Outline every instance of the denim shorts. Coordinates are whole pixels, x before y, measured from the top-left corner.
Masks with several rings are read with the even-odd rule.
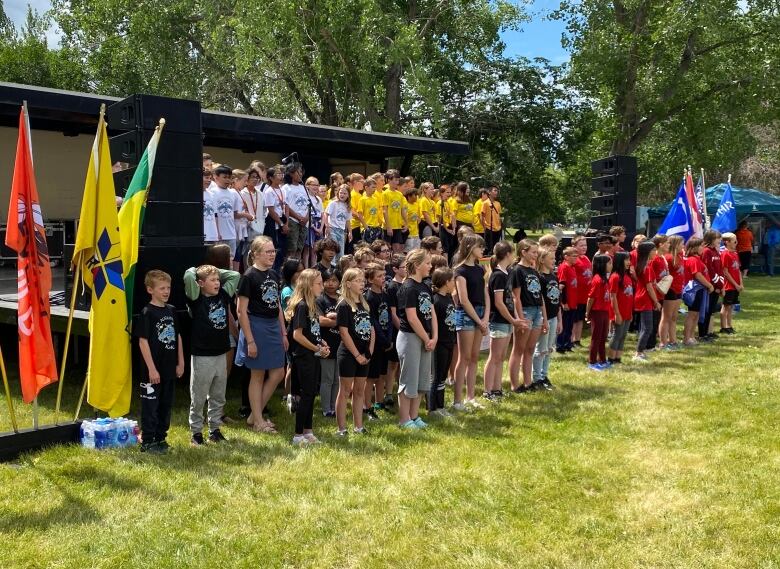
[[[489,337],[497,339],[505,338],[509,337],[512,333],[513,326],[508,323],[503,323],[489,322]]]
[[[524,318],[528,320],[531,329],[542,328],[543,317],[542,306],[524,306],[522,309]]]
[[[462,308],[457,308],[455,314],[456,331],[473,331],[479,327],[466,313]],[[484,306],[474,306],[475,311],[480,318],[484,316]]]

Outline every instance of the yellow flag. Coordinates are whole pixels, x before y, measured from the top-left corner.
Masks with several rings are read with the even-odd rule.
[[[90,349],[87,376],[88,387],[87,398],[89,404],[108,413],[113,417],[124,415],[129,411],[132,384],[131,357],[131,339],[129,331],[116,202],[106,124],[101,110],[100,120],[89,163],[73,257],[75,263],[80,263],[84,282],[92,291],[89,326],[90,336]]]

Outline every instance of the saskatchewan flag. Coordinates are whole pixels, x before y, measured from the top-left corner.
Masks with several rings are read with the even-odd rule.
[[[161,118],[160,125],[156,129],[141,159],[133,176],[118,214],[122,261],[126,298],[128,321],[132,323],[132,314],[136,266],[138,259],[139,244],[144,218],[148,193],[151,183],[156,153],[161,133],[165,123]]]
[[[131,339],[129,331],[115,193],[106,125],[102,110],[89,162],[73,258],[81,272],[83,281],[92,291],[90,316],[89,320],[90,346],[87,374],[87,399],[89,404],[113,417],[124,415],[129,411],[131,396]]]

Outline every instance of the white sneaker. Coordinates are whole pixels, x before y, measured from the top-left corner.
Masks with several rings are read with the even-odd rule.
[[[451,408],[455,411],[461,412],[469,409],[461,402],[457,402],[459,403],[454,403]]]
[[[475,399],[471,399],[466,401],[465,405],[472,408],[477,409],[484,409],[485,407]]]
[[[292,440],[293,445],[300,446],[306,446],[312,443],[305,435],[295,435]]]
[[[439,415],[440,416],[445,418],[452,417],[452,414],[445,409],[443,408],[439,409],[437,411]]]
[[[648,359],[646,355],[642,354],[637,354],[631,359],[635,362],[643,363],[647,363]]]

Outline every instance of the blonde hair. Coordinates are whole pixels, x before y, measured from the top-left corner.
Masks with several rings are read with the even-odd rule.
[[[353,256],[356,263],[361,264],[363,261],[374,260],[376,256],[374,252],[371,248],[366,246],[360,248],[355,251]]]
[[[555,257],[555,251],[549,248],[545,247],[541,247],[537,260],[536,270],[541,271],[543,267],[543,261],[549,257]]]
[[[721,235],[721,239],[725,241],[730,241],[735,240],[737,239],[735,234],[731,232],[726,232]]]
[[[307,184],[314,182],[319,186],[319,181],[316,177],[312,176],[311,176],[307,178],[306,179],[304,185],[307,186],[309,185]]]
[[[154,269],[149,271],[145,274],[144,281],[145,287],[153,287],[158,282],[166,282],[171,283],[171,276],[167,273],[161,270]]]
[[[678,267],[678,258],[684,247],[684,241],[682,237],[678,235],[674,235],[669,237],[668,241],[669,245],[669,253],[672,257],[671,261],[671,265],[674,269]]]
[[[264,235],[260,235],[262,236],[255,237],[250,245],[250,249],[248,257],[250,263],[254,263],[254,258],[262,249],[265,245],[269,243],[273,245],[273,240],[269,237]]]
[[[362,293],[354,293],[347,285],[363,275],[363,271],[358,268],[350,268],[345,271],[341,281],[342,295],[340,302],[344,302],[350,306],[353,311],[358,309],[358,305],[367,310],[369,310],[369,306]]]
[[[524,253],[534,247],[538,247],[538,243],[530,239],[522,239],[517,245],[517,253],[518,261],[521,261],[523,258],[523,253]]]
[[[634,249],[638,244],[647,240],[647,236],[643,234],[636,234],[632,240],[631,244]]]
[[[410,278],[414,274],[416,270],[430,255],[428,251],[424,249],[415,249],[406,256],[405,263],[407,274]]]
[[[313,286],[317,278],[321,278],[321,273],[316,269],[304,269],[297,277],[295,287],[284,314],[287,321],[292,321],[297,305],[301,302],[305,302],[307,306],[310,317],[317,315],[316,298],[313,292]]]
[[[556,249],[558,246],[559,242],[557,238],[554,234],[546,234],[541,236],[538,242],[540,247]]]
[[[199,266],[196,270],[196,274],[197,280],[202,281],[206,280],[209,276],[214,275],[219,275],[219,271],[217,267],[209,264]]]

